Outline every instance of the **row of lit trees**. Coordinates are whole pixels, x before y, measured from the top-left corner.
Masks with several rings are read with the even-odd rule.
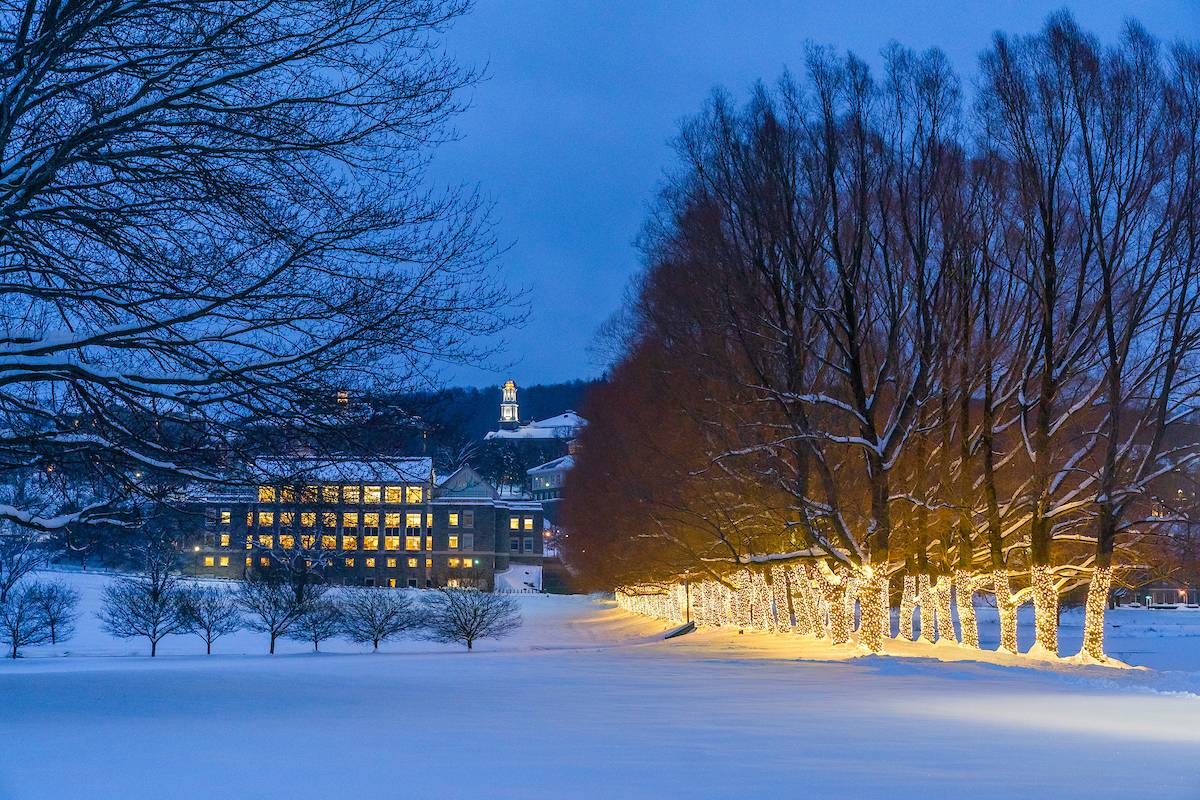
[[[629,312],[611,327],[623,358],[592,406],[581,462],[567,488],[568,554],[601,582],[622,586],[705,576],[733,588],[739,570],[796,561],[834,607],[850,596],[861,610],[860,642],[881,650],[895,583],[909,637],[915,605],[953,636],[949,609],[956,594],[964,644],[978,645],[970,596],[978,589],[994,591],[1002,622],[1002,648],[1016,650],[1015,606],[1033,599],[1038,649],[1057,653],[1058,596],[1090,580],[1084,652],[1103,660],[1103,616],[1114,567],[1146,560],[1165,529],[1155,493],[1200,458],[1193,410],[1200,382],[1200,50],[1187,43],[1166,49],[1133,23],[1115,46],[1104,47],[1060,13],[1037,36],[997,38],[981,58],[978,98],[964,112],[959,83],[942,54],[888,47],[879,79],[857,58],[811,48],[803,85],[786,77],[773,92],[761,87],[743,108],[720,93],[678,136],[681,167],[646,230],[647,265]]]

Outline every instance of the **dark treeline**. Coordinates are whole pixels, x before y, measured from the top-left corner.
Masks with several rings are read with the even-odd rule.
[[[1103,615],[1114,573],[1162,560],[1181,498],[1194,498],[1200,346],[1200,53],[1193,44],[1165,45],[1131,22],[1116,44],[1101,44],[1063,12],[1035,36],[997,36],[980,58],[977,97],[969,106],[943,53],[886,47],[879,75],[856,57],[810,46],[802,80],[789,75],[740,106],[722,92],[683,127],[675,145],[681,165],[667,185],[642,237],[646,266],[617,343],[624,356],[584,411],[592,421],[566,492],[567,557],[600,585],[653,592],[688,578],[731,590],[733,609],[767,595],[759,581],[782,582],[825,605],[835,639],[848,634],[832,621],[848,603],[860,609],[859,641],[877,652],[891,632],[889,608],[900,596],[901,634],[911,638],[914,607],[920,604],[925,636],[936,613],[941,636],[956,636],[950,607],[956,595],[963,644],[978,646],[971,595],[991,591],[1001,612],[1002,648],[1016,650],[1015,607],[1033,600],[1038,650],[1056,654],[1059,596],[1074,587],[1089,586],[1084,656],[1103,660]]]

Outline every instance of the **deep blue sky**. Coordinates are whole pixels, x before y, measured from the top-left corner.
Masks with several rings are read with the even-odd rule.
[[[672,160],[669,144],[681,119],[698,111],[714,86],[722,86],[742,97],[756,79],[775,80],[786,66],[800,73],[805,40],[856,52],[877,67],[879,50],[892,38],[914,48],[941,47],[968,83],[993,31],[1033,32],[1053,10],[1069,6],[1082,24],[1106,40],[1115,38],[1125,17],[1135,16],[1160,38],[1200,38],[1200,0],[1053,2],[1049,0],[974,0],[835,2],[831,0],[681,1],[654,0],[477,0],[477,6],[445,38],[446,49],[462,62],[487,67],[489,78],[469,93],[471,108],[455,121],[461,139],[440,149],[433,168],[436,179],[475,184],[494,202],[500,240],[513,243],[501,261],[507,281],[530,292],[531,316],[523,328],[507,332],[508,350],[499,358],[512,367],[494,371],[458,367],[444,375],[449,384],[492,385],[511,375],[522,385],[594,376],[598,371],[586,351],[598,326],[618,307],[639,260],[633,244],[653,196]]]

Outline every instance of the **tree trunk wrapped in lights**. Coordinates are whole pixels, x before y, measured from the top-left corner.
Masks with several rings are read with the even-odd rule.
[[[977,619],[973,602],[976,578],[973,573],[965,569],[957,569],[954,576],[956,601],[961,633],[961,643],[967,647],[978,649],[980,645]]]
[[[937,621],[939,641],[956,642],[957,638],[952,617],[952,592],[953,586],[951,577],[947,575],[938,575],[934,585],[934,592],[937,602]]]
[[[935,622],[936,596],[930,576],[926,574],[920,574],[919,579],[920,630],[919,639],[932,644],[936,641],[936,626]]]
[[[1032,590],[1034,605],[1036,639],[1030,653],[1056,657],[1058,650],[1057,634],[1058,630],[1058,593],[1055,587],[1050,565],[1035,564],[1030,567]]]
[[[903,577],[903,591],[899,610],[898,631],[897,635],[905,640],[914,641],[913,629],[914,614],[917,604],[917,576],[907,573]]]
[[[764,571],[755,571],[750,574],[750,580],[748,591],[750,595],[751,625],[759,630],[768,631],[774,630],[777,624],[772,610],[771,597],[771,589],[768,585]]]
[[[796,621],[796,633],[822,639],[826,630],[818,600],[813,591],[813,575],[815,571],[810,565],[791,566],[788,575],[790,597]]]
[[[1012,595],[1011,586],[1007,569],[997,569],[992,572],[993,584],[993,590],[996,600],[1000,630],[999,651],[1018,654],[1017,625],[1017,610]]]
[[[1086,602],[1084,632],[1081,654],[1091,661],[1104,662],[1108,660],[1104,652],[1104,621],[1112,579],[1112,566],[1096,566],[1089,586]]]
[[[821,575],[818,583],[827,607],[829,633],[832,644],[843,644],[850,641],[853,627],[853,619],[852,608],[848,607],[848,597],[852,599],[848,576],[844,573],[836,575]]]
[[[875,653],[883,652],[884,638],[890,638],[890,626],[888,622],[888,605],[887,596],[889,581],[884,564],[865,567],[858,581],[858,593],[861,617],[860,628],[860,643]]]
[[[791,609],[789,602],[789,595],[787,569],[782,565],[773,565],[770,570],[770,587],[771,599],[774,605],[775,627],[776,632],[787,632],[793,629],[793,623]]]

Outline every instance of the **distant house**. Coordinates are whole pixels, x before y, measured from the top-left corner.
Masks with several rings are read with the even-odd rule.
[[[257,485],[189,497],[190,504],[203,508],[203,528],[188,538],[189,573],[241,579],[249,572],[275,569],[279,556],[290,552],[319,561],[314,568],[329,583],[388,587],[495,586],[495,574],[507,571],[514,562],[541,569],[543,519],[540,503],[529,497],[503,496],[469,467],[463,467],[442,481],[436,481],[430,458],[272,459],[255,463]]]
[[[548,521],[557,523],[557,508],[561,499],[563,486],[568,472],[575,466],[575,455],[569,454],[531,468],[527,472],[532,497],[542,502]]]

